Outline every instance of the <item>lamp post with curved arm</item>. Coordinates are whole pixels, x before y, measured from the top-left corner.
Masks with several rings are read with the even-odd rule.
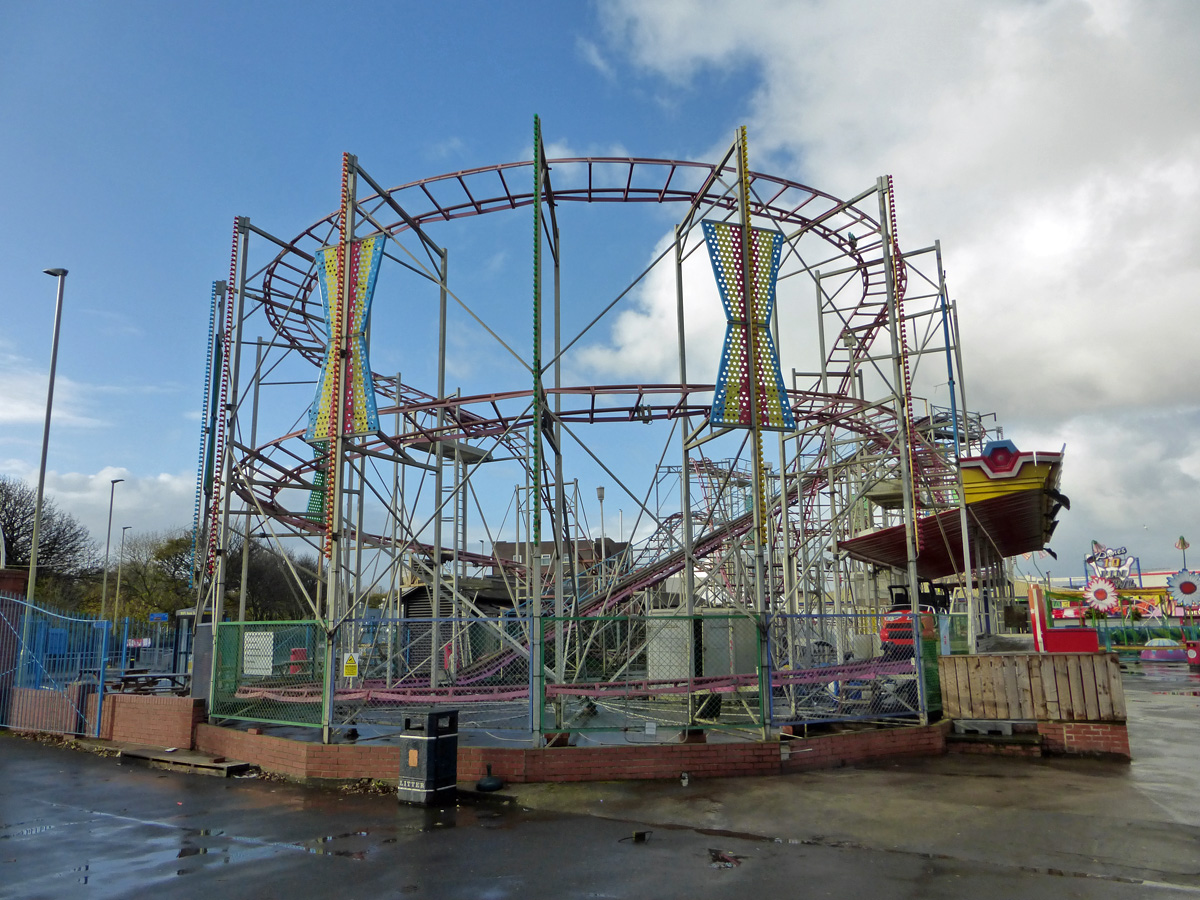
[[[117,577],[114,604],[114,624],[119,622],[120,598],[120,593],[122,568],[124,553],[125,533],[133,526],[123,526],[122,528]]]
[[[104,569],[102,585],[102,599],[100,617],[103,621],[106,611],[107,580],[108,576],[109,554],[111,538],[111,530],[113,510],[113,502],[115,494],[115,485],[124,481],[124,479],[111,479],[110,494],[110,503],[106,536],[106,543]]]
[[[29,573],[27,587],[27,602],[32,603],[34,598],[37,569],[39,533],[44,494],[45,476],[55,377],[65,280],[68,270],[63,268],[48,268],[43,272],[57,278],[57,296],[54,319],[49,379],[34,517],[32,528]]]

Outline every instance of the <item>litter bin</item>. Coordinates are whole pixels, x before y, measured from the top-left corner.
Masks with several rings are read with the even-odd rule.
[[[457,764],[458,710],[452,710],[405,716],[401,746],[401,763],[398,784],[398,799],[403,802],[425,805],[435,805],[454,801],[457,778]]]

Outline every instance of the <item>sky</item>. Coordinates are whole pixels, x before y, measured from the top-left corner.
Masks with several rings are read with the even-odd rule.
[[[958,305],[969,404],[995,417],[1020,449],[1066,449],[1062,488],[1073,500],[1051,543],[1060,558],[1022,561],[1024,569],[1079,575],[1092,540],[1129,548],[1147,570],[1179,567],[1178,536],[1200,537],[1194,511],[1200,477],[1200,408],[1195,391],[1200,251],[1200,7],[1185,0],[1047,0],[1043,2],[613,2],[601,3],[29,2],[0,1],[0,265],[0,474],[37,479],[55,298],[47,267],[67,267],[46,492],[103,542],[113,478],[114,525],[141,533],[188,526],[192,515],[210,285],[227,274],[232,218],[242,214],[281,237],[295,235],[336,207],[341,152],[350,151],[385,185],[530,156],[532,117],[540,114],[550,155],[619,155],[716,161],[740,124],[749,128],[752,166],[848,198],[888,173],[895,177],[902,240],[917,246],[941,240],[951,295]],[[666,292],[648,283],[588,339],[573,376],[615,383],[670,370],[651,336]],[[453,233],[493,263],[463,276],[477,292],[493,291],[498,312],[528,293],[529,261],[505,247],[487,255],[491,223]],[[653,257],[670,229],[670,217],[650,211],[614,238],[624,280]],[[605,282],[607,269],[595,258],[578,262],[573,283]],[[719,343],[718,311],[696,320]],[[401,369],[407,361],[379,351],[379,369]]]

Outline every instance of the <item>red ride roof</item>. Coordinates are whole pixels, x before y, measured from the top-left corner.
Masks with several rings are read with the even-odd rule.
[[[984,540],[995,545],[1001,556],[1007,557],[1043,549],[1055,527],[1056,504],[1044,490],[1037,489],[1002,495],[970,504],[966,508],[971,541]],[[952,509],[917,520],[919,540],[917,571],[919,577],[935,579],[963,571],[961,519],[959,509]],[[865,534],[839,543],[838,547],[856,560],[903,569],[908,565],[904,526],[900,525]]]

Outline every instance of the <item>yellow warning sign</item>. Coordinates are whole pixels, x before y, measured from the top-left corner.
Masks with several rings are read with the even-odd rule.
[[[359,662],[357,653],[345,653],[343,663],[343,677],[358,677],[359,673]]]

